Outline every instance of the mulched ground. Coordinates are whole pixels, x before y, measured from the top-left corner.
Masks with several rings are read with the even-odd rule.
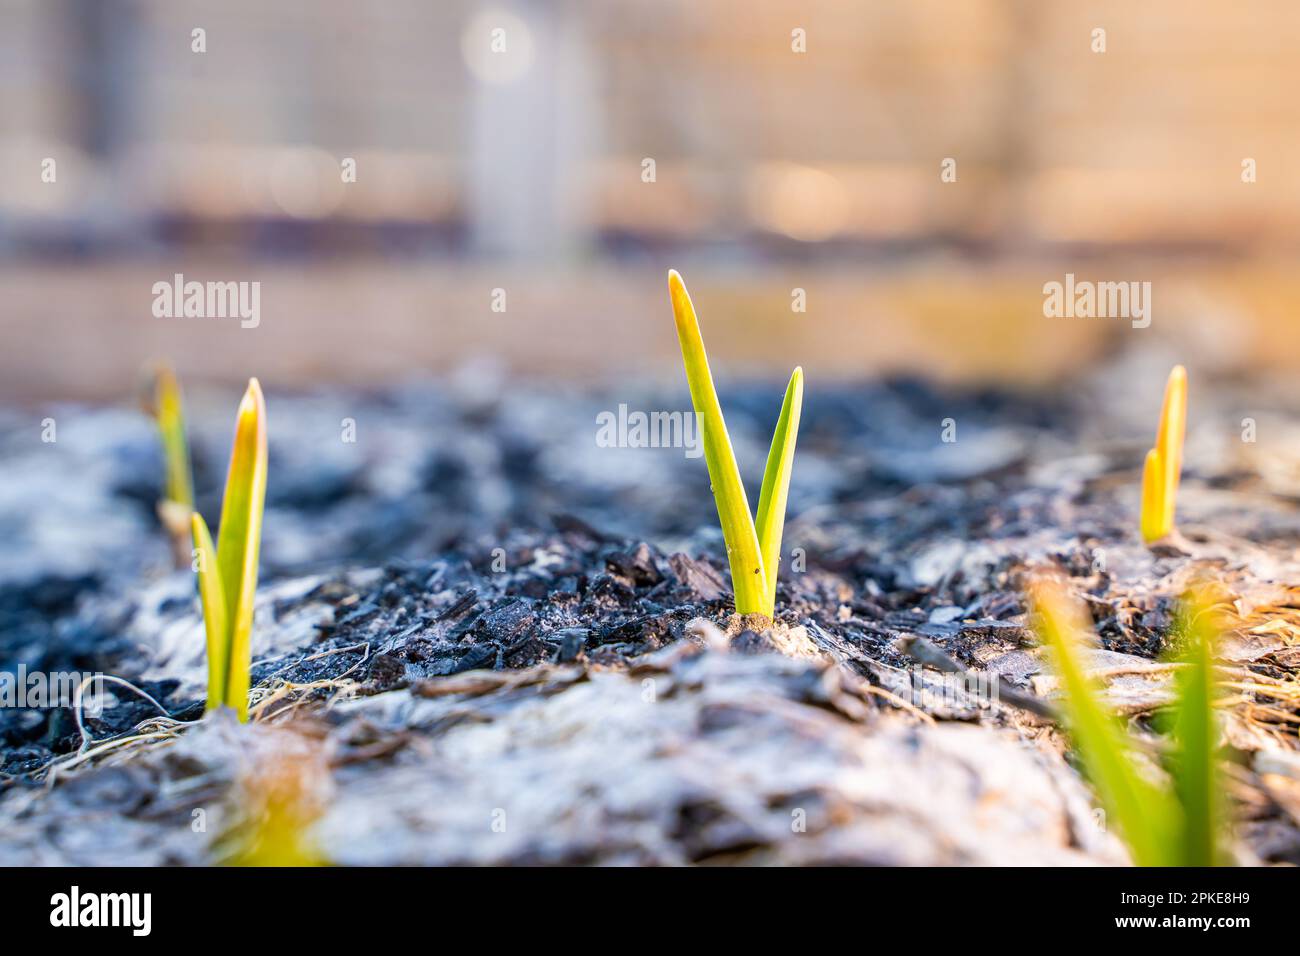
[[[696,862],[1063,863],[1123,861],[1123,848],[1101,828],[1050,714],[1054,684],[1026,621],[1023,587],[1034,573],[1061,573],[1093,612],[1112,702],[1141,734],[1168,699],[1169,670],[1148,666],[1165,651],[1176,598],[1195,574],[1213,573],[1236,597],[1237,621],[1222,651],[1234,695],[1224,710],[1242,862],[1300,862],[1300,765],[1296,737],[1300,651],[1300,500],[1295,433],[1271,389],[1193,380],[1178,546],[1151,552],[1137,541],[1138,470],[1154,429],[1166,364],[1128,361],[1047,396],[1000,390],[951,393],[917,381],[809,387],[791,495],[776,625],[735,618],[704,463],[677,450],[597,448],[598,411],[683,408],[684,394],[637,387],[592,394],[506,383],[490,369],[468,369],[452,383],[364,394],[270,395],[271,475],[255,648],[253,726],[202,721],[203,639],[190,574],[173,572],[152,510],[160,467],[150,424],[130,410],[69,408],[13,417],[0,432],[6,466],[0,513],[9,546],[0,561],[0,670],[104,672],[129,681],[165,708],[117,687],[104,712],[78,723],[72,710],[0,708],[0,863],[215,862],[273,814],[268,779],[289,795],[319,857],[341,863]],[[723,405],[746,479],[756,483],[782,394],[777,385],[723,385]],[[199,510],[217,515],[232,396],[194,400]],[[964,671],[1001,679],[998,703],[968,692]],[[51,413],[59,422],[59,442],[43,446],[32,423]],[[1242,418],[1256,419],[1258,442],[1241,442]],[[355,419],[357,442],[339,440],[345,418]],[[957,442],[940,441],[945,418],[956,421]]]

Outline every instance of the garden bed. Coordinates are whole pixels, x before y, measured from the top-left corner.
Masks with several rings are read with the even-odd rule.
[[[1221,674],[1234,690],[1223,708],[1242,862],[1300,862],[1300,690],[1299,442],[1272,389],[1193,382],[1178,541],[1151,551],[1137,537],[1138,484],[1167,365],[1130,361],[1048,395],[999,390],[944,392],[910,379],[871,385],[809,385],[797,452],[775,623],[732,615],[724,551],[703,461],[677,449],[598,448],[597,413],[618,408],[682,409],[686,395],[645,388],[578,392],[505,383],[491,369],[469,368],[450,382],[365,393],[269,394],[270,478],[253,654],[253,724],[204,720],[204,635],[191,573],[173,570],[154,512],[162,471],[151,422],[128,409],[64,408],[11,418],[0,433],[6,468],[0,512],[9,546],[0,562],[0,670],[113,674],[149,697],[114,684],[103,712],[80,716],[71,708],[0,708],[0,864],[210,863],[230,858],[244,817],[278,780],[318,858],[335,863],[1116,863],[1127,856],[1099,818],[1054,720],[1055,681],[1027,621],[1023,587],[1036,573],[1061,573],[1091,610],[1101,642],[1089,661],[1107,679],[1109,700],[1141,732],[1169,699],[1170,668],[1162,663],[1176,599],[1196,576],[1210,573],[1236,597],[1234,627],[1221,646]],[[744,475],[756,474],[781,397],[778,384],[723,385],[723,402]],[[192,402],[198,508],[216,517],[232,397]],[[997,677],[998,700],[971,691],[971,674]],[[41,444],[32,421],[57,420],[58,442]],[[1240,440],[1245,417],[1255,420],[1257,442]],[[945,418],[955,423],[956,442],[941,441]]]

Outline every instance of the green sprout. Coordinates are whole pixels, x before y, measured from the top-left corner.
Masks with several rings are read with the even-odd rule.
[[[742,614],[759,613],[771,618],[773,613],[788,490],[802,404],[803,371],[796,366],[788,385],[766,463],[756,519],[752,517],[711,374],[694,308],[679,273],[669,271],[669,290],[693,407],[702,424],[704,454],[728,555],[737,611]]]
[[[1136,863],[1141,866],[1213,866],[1228,860],[1221,846],[1222,825],[1220,772],[1215,752],[1218,738],[1214,716],[1213,647],[1221,628],[1205,590],[1194,590],[1182,606],[1177,629],[1186,645],[1177,661],[1176,696],[1172,726],[1173,745],[1166,766],[1173,785],[1161,784],[1144,775],[1134,762],[1136,748],[1116,716],[1102,703],[1099,687],[1082,666],[1077,653],[1088,632],[1081,610],[1055,585],[1040,583],[1033,591],[1039,636],[1053,651],[1064,694],[1066,725],[1086,771],[1109,818],[1115,822]]]
[[[206,632],[208,668],[208,711],[224,706],[234,709],[242,723],[248,720],[252,626],[267,475],[267,437],[265,404],[258,380],[251,379],[238,411],[234,441],[221,512],[219,547],[214,548],[207,525],[197,510],[192,516],[195,561]]]
[[[183,567],[189,553],[190,517],[194,505],[192,476],[181,389],[173,369],[165,363],[159,363],[153,368],[149,390],[143,404],[157,422],[164,456],[165,468],[164,496],[157,505],[158,517],[173,540],[178,566]]]
[[[1183,808],[1182,866],[1214,866],[1227,861],[1226,851],[1219,846],[1225,818],[1220,765],[1215,757],[1219,732],[1213,709],[1215,698],[1213,651],[1222,626],[1218,610],[1207,589],[1194,591],[1192,599],[1183,604],[1176,628],[1184,640],[1184,648],[1178,659],[1182,664],[1176,676],[1177,700],[1170,726],[1175,745],[1171,756],[1175,792]]]

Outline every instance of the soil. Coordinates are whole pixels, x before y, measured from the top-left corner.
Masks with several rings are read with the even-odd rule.
[[[683,408],[685,391],[630,385],[602,391],[524,386],[472,365],[445,384],[268,397],[272,459],[254,645],[252,725],[204,714],[203,634],[191,573],[174,570],[154,509],[162,470],[151,422],[130,408],[68,407],[9,414],[1,425],[0,670],[114,675],[102,712],[0,706],[0,864],[199,864],[239,858],[240,841],[289,817],[316,858],[335,863],[711,863],[1060,864],[1125,862],[1123,845],[1103,828],[1054,718],[1055,681],[1025,617],[1024,586],[1035,573],[1059,573],[1091,609],[1099,641],[1092,660],[1135,733],[1154,740],[1152,719],[1168,702],[1169,668],[1151,664],[1167,651],[1174,602],[1194,576],[1210,573],[1232,591],[1238,618],[1220,653],[1237,690],[1222,712],[1236,805],[1235,850],[1240,862],[1300,862],[1300,692],[1300,474],[1297,435],[1273,386],[1193,380],[1178,539],[1149,550],[1136,537],[1138,482],[1168,364],[1154,357],[1119,360],[1049,395],[1002,389],[946,391],[916,380],[808,388],[792,486],[775,622],[733,615],[723,547],[703,461],[679,450],[598,448],[598,411]],[[729,383],[721,394],[752,502],[782,390],[776,383]],[[211,521],[218,514],[232,398],[200,395],[191,402],[198,507]],[[1000,680],[998,700],[970,692],[970,673]],[[58,422],[58,441],[40,442],[42,418]],[[1257,441],[1242,441],[1243,418],[1254,419]]]

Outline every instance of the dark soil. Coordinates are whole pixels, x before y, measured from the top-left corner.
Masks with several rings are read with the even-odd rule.
[[[706,741],[741,689],[769,721],[796,704],[840,722],[846,747],[886,746],[896,727],[916,727],[917,714],[1028,743],[1058,763],[1061,752],[1022,593],[1030,575],[1049,568],[1067,576],[1092,610],[1103,651],[1154,659],[1165,648],[1180,583],[1195,569],[1213,569],[1246,597],[1296,584],[1297,490],[1262,475],[1234,432],[1243,413],[1267,420],[1274,407],[1246,392],[1195,386],[1180,515],[1183,546],[1154,554],[1135,540],[1138,468],[1155,422],[1160,380],[1117,367],[1052,398],[1004,391],[948,392],[914,380],[808,389],[791,493],[776,625],[733,617],[722,544],[703,462],[672,449],[598,449],[595,414],[623,403],[646,409],[683,407],[682,395],[573,394],[511,386],[470,372],[451,388],[413,387],[369,395],[270,396],[271,469],[253,681],[269,699],[259,724],[323,723],[338,806],[365,805],[366,773],[401,775],[413,738],[450,747],[467,722],[505,723],[541,698],[555,708],[600,674],[622,674],[633,689],[647,672],[690,695],[693,732]],[[132,682],[183,723],[202,717],[202,643],[190,574],[168,572],[167,547],[153,512],[161,470],[149,422],[124,410],[59,409],[60,441],[41,446],[30,416],[15,416],[0,437],[6,468],[3,522],[9,553],[0,567],[0,670],[104,672]],[[322,825],[340,862],[830,861],[837,827],[856,862],[1052,862],[1011,841],[952,859],[900,835],[897,851],[870,824],[918,828],[851,800],[825,778],[771,798],[763,818],[748,817],[679,785],[676,819],[654,824],[667,850],[653,852],[621,830],[608,795],[603,843],[556,837],[556,846],[427,842],[384,852],[382,836]],[[0,818],[30,826],[74,812],[62,797],[30,803],[34,787],[87,744],[70,708],[0,708]],[[107,774],[144,774],[122,785],[139,794],[107,810],[112,826],[165,825],[132,803],[158,805],[159,789],[202,777],[222,800],[238,778],[177,761],[208,723],[171,734],[186,746],[129,747],[106,768],[86,760],[51,792],[71,791]],[[752,501],[781,391],[765,384],[724,387],[723,404]],[[1257,780],[1243,844],[1262,860],[1300,860],[1300,843],[1287,794]],[[201,512],[217,516],[227,433],[220,399],[194,402],[196,479]],[[1292,682],[1300,661],[1296,630],[1254,636],[1245,626],[1228,660],[1266,678]],[[160,715],[149,701],[121,690],[84,728],[96,745],[129,734]],[[944,669],[998,674],[1006,690],[1001,705],[927,700],[925,681],[944,681]],[[822,806],[827,847],[813,851],[764,829],[786,800]],[[1268,720],[1252,752],[1243,722],[1233,743],[1246,767],[1255,751],[1294,760],[1295,730]],[[1037,842],[1099,860],[1118,851],[1060,823]],[[15,838],[14,860],[68,861]],[[207,847],[166,850],[177,863],[211,860]],[[1156,710],[1145,689],[1113,688],[1137,696],[1136,716]],[[725,767],[760,759],[746,748],[727,752]],[[342,419],[356,419],[357,443],[339,441]],[[421,723],[418,701],[450,710]],[[940,441],[945,418],[956,421],[957,442]],[[470,793],[473,784],[445,780],[445,794]],[[834,805],[846,799],[856,808],[836,825]],[[924,747],[951,750],[924,729]],[[479,773],[513,764],[498,754]],[[776,748],[761,759],[786,764]]]

